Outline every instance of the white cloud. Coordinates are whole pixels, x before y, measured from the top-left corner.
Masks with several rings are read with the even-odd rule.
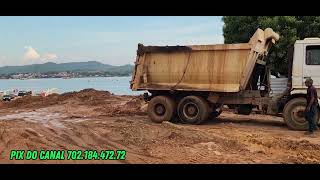
[[[30,46],[26,46],[25,49],[27,49],[23,56],[23,60],[27,60],[25,61],[32,60],[30,61],[38,60],[40,59],[40,55],[34,48]]]
[[[58,57],[57,55],[53,53],[49,53],[41,54],[34,48],[30,46],[26,46],[25,48],[26,50],[23,56],[22,61],[23,59],[23,64],[27,64],[42,63],[52,60],[56,59]]]
[[[55,54],[51,53],[47,53],[43,55],[42,54],[41,59],[45,61],[50,60],[57,59],[58,56]]]

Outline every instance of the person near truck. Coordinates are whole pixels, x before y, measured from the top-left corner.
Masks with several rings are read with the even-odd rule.
[[[307,134],[313,134],[314,130],[318,130],[315,117],[316,117],[317,109],[319,105],[318,104],[318,98],[316,89],[313,85],[313,80],[310,78],[309,78],[305,81],[305,85],[309,88],[307,90],[307,95],[306,97],[307,101],[307,105],[305,111],[305,117],[308,122],[309,128]]]

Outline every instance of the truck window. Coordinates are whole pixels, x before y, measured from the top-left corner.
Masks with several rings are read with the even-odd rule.
[[[320,45],[313,45],[311,46],[307,46],[306,49],[306,64],[309,65],[320,65]]]

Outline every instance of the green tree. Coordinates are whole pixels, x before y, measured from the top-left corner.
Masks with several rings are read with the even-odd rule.
[[[320,37],[320,16],[297,16],[297,18],[299,25],[297,28],[298,36],[301,39],[303,39],[307,37]]]
[[[307,37],[320,37],[320,16],[224,16],[223,19],[224,22],[223,33],[225,39],[225,43],[241,43],[248,42],[250,38],[258,28],[264,29],[269,27],[271,28],[280,35],[280,40],[273,47],[269,53],[268,57],[268,64],[271,68],[272,74],[276,75],[279,73],[282,75],[287,75],[288,71],[288,48],[294,44],[297,39],[303,39]]]

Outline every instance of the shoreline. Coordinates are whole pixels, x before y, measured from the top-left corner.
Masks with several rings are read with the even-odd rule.
[[[127,75],[129,76],[94,76],[78,77],[65,77],[67,78],[61,77],[57,77],[41,78],[26,78],[22,79],[16,78],[0,78],[0,80],[26,80],[41,79],[70,79],[85,78],[103,78],[108,77],[106,78],[115,77],[131,77],[131,75]]]
[[[13,79],[0,79],[2,86],[0,89],[2,91],[8,91],[17,90],[39,92],[45,90],[54,88],[58,89],[59,93],[78,91],[83,90],[81,89],[91,88],[99,90],[106,90],[110,91],[115,94],[129,95],[138,94],[142,94],[139,92],[135,92],[130,89],[130,84],[131,76],[123,76],[121,77],[88,77],[78,78],[64,79],[60,78],[30,79],[25,80]]]

